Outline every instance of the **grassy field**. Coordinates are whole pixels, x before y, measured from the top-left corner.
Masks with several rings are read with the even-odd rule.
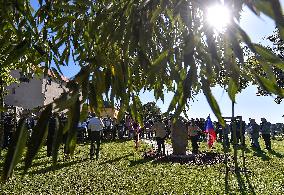
[[[32,167],[27,175],[22,175],[23,164],[19,164],[12,178],[6,184],[0,184],[0,194],[223,194],[227,193],[232,194],[284,194],[284,141],[272,141],[274,152],[269,153],[265,150],[262,152],[258,153],[248,148],[246,152],[248,173],[242,173],[238,178],[233,172],[229,172],[228,179],[225,181],[225,169],[224,164],[206,165],[193,165],[174,163],[160,163],[143,159],[141,154],[145,151],[147,146],[142,146],[139,152],[134,151],[134,141],[103,143],[100,159],[98,161],[94,160],[90,160],[88,155],[89,149],[89,145],[79,145],[76,150],[76,154],[73,159],[63,160],[63,156],[60,156],[59,163],[56,167],[52,167],[51,158],[46,157],[46,153],[43,149],[34,162]],[[202,151],[208,150],[205,143],[200,143]],[[215,152],[221,152],[221,145],[217,143]],[[1,169],[3,165],[3,159],[0,163]],[[263,142],[261,142],[263,148]]]

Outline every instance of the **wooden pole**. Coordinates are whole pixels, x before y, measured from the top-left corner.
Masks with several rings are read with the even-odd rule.
[[[231,119],[232,123],[233,137],[233,141],[234,157],[235,171],[238,171],[239,168],[238,167],[237,150],[237,145],[236,141],[237,143],[236,134],[236,123],[235,116],[234,111],[235,113],[234,107],[234,103],[232,100],[232,121]]]
[[[240,125],[241,123],[240,127],[241,141],[242,156],[244,172],[246,170],[245,161],[245,137],[244,133],[245,129],[243,129],[242,124],[243,124],[242,120],[242,116],[239,116],[240,120]]]
[[[0,159],[2,154],[2,150],[4,139],[4,119],[3,112],[1,109],[0,114]],[[0,92],[1,90],[0,99],[0,107],[4,108],[4,103],[3,96],[4,90],[3,83],[3,79],[1,75],[0,76]],[[0,75],[2,70],[0,68]]]

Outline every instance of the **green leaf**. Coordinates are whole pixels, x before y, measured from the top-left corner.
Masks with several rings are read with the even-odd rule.
[[[220,64],[218,62],[220,61],[219,58],[217,51],[216,43],[215,41],[213,29],[209,28],[205,30],[206,36],[206,40],[210,54],[211,54],[212,61],[217,63],[215,64],[218,65]]]
[[[158,15],[159,16],[161,12],[162,11],[160,6],[158,6],[153,13],[150,21],[151,23],[155,23],[157,19]]]
[[[284,23],[284,19],[281,5],[279,0],[257,0],[259,1],[255,1],[255,6],[258,10],[262,12],[269,17],[274,20],[280,31],[280,35],[282,38],[283,40],[284,36],[284,30],[283,32]]]
[[[212,110],[220,123],[223,127],[225,126],[225,122],[221,114],[221,112],[218,104],[216,100],[211,91],[208,81],[204,78],[202,78],[202,87],[204,94],[205,95],[208,102]]]
[[[177,91],[176,90],[174,97],[172,99],[168,108],[167,113],[169,113],[175,109],[178,102],[181,97],[181,93]]]
[[[228,94],[231,100],[235,103],[236,101],[235,102],[235,97],[238,91],[238,86],[233,79],[234,78],[230,78],[229,84],[228,87]]]
[[[261,12],[268,16],[274,20],[275,18],[273,10],[269,1],[267,0],[257,0],[259,1],[255,1],[255,7]]]
[[[44,142],[47,135],[48,127],[48,122],[51,116],[52,112],[52,104],[50,104],[46,106],[46,107],[41,113],[38,121],[35,127],[33,128],[30,143],[29,141],[28,146],[25,161],[25,172],[31,167],[32,163],[33,160],[39,150]]]
[[[55,125],[55,129],[53,138],[52,147],[52,158],[53,164],[54,166],[57,162],[58,154],[60,145],[63,139],[63,132],[64,128],[63,124],[59,119],[57,116],[55,119],[56,120],[55,123],[56,123]]]
[[[142,119],[140,111],[139,113],[138,110],[142,110],[142,104],[138,96],[136,95],[132,95],[132,102],[133,100],[131,107],[130,105],[132,116],[134,116],[135,119],[141,126],[143,122]]]
[[[88,104],[86,103],[85,102],[82,106],[82,108],[80,116],[80,121],[82,122],[86,120],[88,116]]]
[[[256,53],[254,46],[251,41],[250,37],[247,34],[238,24],[234,23],[233,23],[232,27],[232,31],[235,31],[239,33],[239,34],[242,38],[242,39],[245,43],[251,50],[252,52]]]
[[[235,34],[235,32],[231,32],[229,37],[230,37],[231,42],[232,44],[232,48],[234,52],[234,53],[239,60],[241,64],[242,63],[243,64],[244,63],[244,59],[243,50],[240,45],[240,43],[237,38]]]
[[[284,38],[284,20],[282,7],[279,0],[270,0],[270,3],[272,7],[273,11],[276,24],[280,32],[280,35],[283,40]]]
[[[66,150],[67,154],[73,155],[74,153],[77,141],[77,133],[78,125],[80,118],[80,101],[78,96],[77,99],[73,106],[70,109],[69,115],[68,118],[69,123],[68,121],[69,126],[67,138],[66,145]]]
[[[163,52],[159,55],[157,59],[155,59],[150,67],[148,72],[149,72],[148,78],[147,80],[150,85],[152,85],[155,80],[155,75],[159,72],[160,72],[163,65],[166,65],[166,60],[168,56],[169,51],[167,50]]]
[[[260,64],[265,72],[266,76],[268,77],[270,81],[276,83],[276,78],[271,65],[270,65],[264,60],[260,59],[258,60]]]
[[[3,167],[2,177],[2,181],[6,181],[12,174],[13,170],[18,162],[21,158],[27,141],[28,133],[26,125],[26,118],[22,118],[24,119],[20,119],[17,129],[14,135],[13,136],[11,144],[9,145],[8,152],[7,152]]]
[[[284,61],[283,61],[276,55],[270,50],[267,48],[266,48],[259,44],[253,44],[255,49],[256,49],[256,52],[264,59],[268,62],[275,64],[284,64]]]
[[[89,88],[90,92],[89,90],[89,97],[88,95],[91,111],[94,112],[92,111],[97,111],[99,110],[98,107],[97,92],[95,87],[93,83],[90,83]],[[95,112],[98,114],[100,113]]]
[[[14,63],[18,61],[24,54],[25,56],[25,53],[28,48],[29,44],[27,40],[23,40],[25,41],[20,42],[14,49],[13,51],[9,53],[8,57],[6,59],[3,63],[2,65],[3,67],[8,66],[12,63]]]
[[[0,106],[0,111],[2,112],[6,112],[7,110],[7,108],[6,108],[1,105]]]
[[[74,81],[75,80],[77,82],[82,83],[82,81],[86,80],[84,79],[89,79],[90,71],[90,66],[84,66],[86,67],[82,67],[79,73],[75,75]]]
[[[269,79],[266,78],[256,74],[255,77],[256,75],[257,80],[262,88],[266,90],[267,91],[280,96],[280,97],[284,97],[284,89],[283,89],[279,87],[278,87],[277,83],[274,82]]]

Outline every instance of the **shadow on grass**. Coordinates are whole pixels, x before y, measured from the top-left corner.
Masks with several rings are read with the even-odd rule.
[[[249,179],[250,179],[248,173],[251,173],[251,171],[247,170],[245,162],[241,163],[243,164],[241,166],[238,160],[237,160],[233,162],[233,164],[229,163],[227,156],[226,148],[224,148],[225,158],[226,156],[224,163],[226,169],[225,176],[225,194],[231,194],[231,192],[229,184],[229,174],[230,172],[236,177],[240,194],[244,195],[247,194],[255,194],[254,188]],[[257,155],[262,157],[262,159],[266,159],[270,157],[268,157],[261,151],[253,150],[256,154]],[[244,146],[237,148],[239,149],[243,149],[244,151],[244,153],[248,153],[252,152],[245,144]],[[234,164],[235,162],[238,164]]]
[[[246,180],[246,181],[248,185],[249,191],[250,189],[251,194],[255,195],[257,193],[255,193],[253,185],[251,184],[247,170],[246,169],[244,173]]]
[[[45,161],[41,161],[39,162],[34,162],[32,163],[32,167],[36,167],[41,166],[50,162]],[[24,170],[25,164],[24,166],[25,161],[24,160],[20,163],[23,164],[19,167],[16,167],[15,170],[20,171],[20,170]]]
[[[242,195],[243,193],[243,195],[246,194],[247,194],[246,187],[246,186],[242,177],[239,170],[238,170],[236,171],[235,171],[238,183],[239,189]]]
[[[115,162],[119,161],[130,156],[134,156],[132,154],[129,154],[119,157],[109,160],[99,163],[101,164],[98,165],[111,164]]]
[[[135,160],[130,160],[129,168],[130,167],[131,167],[146,163],[151,161],[154,159],[148,158],[147,159],[141,158],[143,159]]]
[[[266,155],[266,154],[263,150],[255,149],[253,148],[254,153],[253,154],[254,156],[261,157],[261,158],[263,161],[267,161],[271,159],[270,157]]]
[[[225,176],[225,194],[231,194],[230,190],[229,181],[229,172],[236,176],[237,181],[239,190],[241,195],[251,194],[255,195],[256,194],[254,190],[254,188],[250,181],[249,175],[250,171],[245,168],[238,168],[238,170],[235,170],[235,167],[227,167],[227,168]]]
[[[48,167],[46,167],[42,169],[28,172],[28,174],[43,174],[47,173],[51,171],[55,171],[63,168],[66,167],[76,164],[81,163],[89,159],[87,159],[86,157],[86,159],[82,159],[73,161],[60,164],[58,164],[54,166],[52,165]]]
[[[121,143],[131,140],[131,139],[124,138],[122,139],[114,139],[116,140],[110,139],[104,139],[103,138],[102,143]]]
[[[271,150],[267,152],[269,152],[269,153],[277,157],[278,158],[284,158],[284,155],[275,151],[276,150]]]
[[[245,145],[244,148],[244,152],[247,153],[251,153],[251,151],[247,145]]]

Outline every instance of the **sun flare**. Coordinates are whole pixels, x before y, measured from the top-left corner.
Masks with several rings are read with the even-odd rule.
[[[230,10],[228,8],[221,4],[216,4],[218,5],[215,5],[208,7],[206,15],[206,19],[209,25],[213,27],[216,31],[220,32],[224,31],[230,22],[231,14]]]

